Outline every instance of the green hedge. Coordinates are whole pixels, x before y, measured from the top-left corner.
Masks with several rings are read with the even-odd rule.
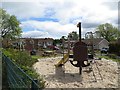
[[[32,66],[36,61],[37,63],[37,59],[31,57],[28,53],[29,52],[24,51],[20,51],[13,49],[6,49],[8,50],[4,50],[5,55],[9,56],[14,62],[17,62],[15,63],[20,65],[18,66],[23,66],[32,67]]]
[[[111,43],[110,45],[109,43],[109,53],[113,53],[119,55],[120,55],[120,44],[115,43]]]
[[[4,54],[6,55],[10,58],[12,59],[10,60],[14,60],[12,61],[18,65],[18,66],[24,70],[24,72],[25,72],[31,77],[35,79],[38,79],[39,75],[34,71],[32,67],[34,63],[36,63],[38,60],[36,58],[32,58],[29,54],[29,53],[25,51],[21,51],[14,49],[3,49]],[[41,82],[39,82],[42,88],[44,88],[44,82],[42,78],[39,78],[39,81]]]

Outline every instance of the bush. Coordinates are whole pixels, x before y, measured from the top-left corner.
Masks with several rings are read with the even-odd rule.
[[[120,55],[120,44],[115,43],[111,43],[109,46],[109,53],[113,53],[119,55]]]
[[[37,58],[32,58],[29,54],[28,52],[24,51],[20,51],[13,49],[3,49],[4,54],[10,58],[12,58],[10,59],[14,61],[13,62],[19,66],[20,66],[21,70],[22,68],[24,72],[28,74],[31,78],[35,79],[39,79],[37,78],[40,76],[33,70],[32,65],[39,60],[35,59]],[[39,78],[40,79],[38,83],[39,83],[42,88],[44,88],[44,83],[43,78]]]
[[[113,59],[117,59],[117,56],[114,54],[109,54],[108,56]]]
[[[37,59],[33,58],[25,51],[20,51],[12,49],[6,49],[8,50],[3,50],[5,54],[6,55],[10,58],[18,65],[21,67],[21,66],[32,67],[32,66],[36,61],[37,63]],[[12,53],[11,54],[11,52],[12,52]]]

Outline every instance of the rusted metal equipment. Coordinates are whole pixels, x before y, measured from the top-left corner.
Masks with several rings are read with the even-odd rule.
[[[89,66],[89,70],[93,72],[93,75],[95,79],[96,82],[97,80],[95,73],[93,69],[94,69],[92,65],[92,62],[94,59],[93,60],[93,55],[89,55],[88,52],[87,44],[85,44],[85,43],[81,41],[81,23],[77,23],[79,24],[77,25],[79,28],[79,41],[74,44],[73,50],[73,54],[70,53],[70,40],[68,36],[68,53],[67,54],[63,54],[63,58],[54,66],[56,66],[56,70],[58,70],[55,72],[60,72],[61,75],[61,73],[64,74],[64,69],[63,71],[64,65],[67,61],[70,61],[71,64],[76,67],[79,67],[79,73],[81,76],[82,72],[82,67],[86,67]],[[96,67],[98,71],[98,73],[102,81],[102,75],[101,77],[100,71],[97,65],[95,62],[95,61],[93,62],[96,64]],[[90,60],[92,59],[92,60],[91,62]]]
[[[79,22],[77,26],[78,28],[79,26],[79,41],[74,44],[73,51],[73,61],[70,61],[71,64],[76,67],[79,67],[80,72],[78,73],[82,74],[82,67],[85,67],[90,65],[90,63],[88,63],[88,58],[87,45],[83,42],[81,40],[81,22]],[[78,63],[74,64],[74,62],[75,61]]]
[[[87,50],[87,45],[85,43],[78,41],[80,42],[75,43],[73,50],[73,61],[70,61],[73,66],[78,67],[82,66],[83,67],[89,66],[89,64],[85,64],[85,62],[88,62],[88,58],[86,57],[88,57]],[[72,62],[77,61],[77,63],[75,64]]]

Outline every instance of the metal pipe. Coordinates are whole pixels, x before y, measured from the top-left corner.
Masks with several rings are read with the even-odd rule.
[[[81,23],[80,21],[77,25],[78,28],[79,26],[79,41],[81,41]]]
[[[77,25],[77,26],[79,29],[79,41],[81,41],[81,23],[80,21]],[[83,66],[79,65],[79,74],[82,75],[82,67]],[[79,64],[80,64],[80,63],[79,62]]]

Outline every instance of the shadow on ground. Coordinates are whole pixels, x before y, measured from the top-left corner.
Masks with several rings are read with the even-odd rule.
[[[47,75],[49,76],[45,78],[46,80],[51,81],[55,81],[63,83],[67,83],[76,82],[82,82],[82,76],[77,73],[66,73],[62,75],[54,74]]]
[[[82,79],[86,77],[84,76],[83,75],[87,73],[89,74],[92,73],[92,72],[88,70],[84,70],[82,75],[79,75],[79,73],[66,73],[60,74],[58,73],[54,74],[50,74],[46,77],[44,78],[48,81],[51,81],[58,82],[66,84],[67,83],[78,82],[82,84],[84,82],[90,83],[91,82],[96,82],[93,76],[93,78],[88,78],[90,79],[85,81]],[[88,77],[89,77],[89,76],[88,75]]]

